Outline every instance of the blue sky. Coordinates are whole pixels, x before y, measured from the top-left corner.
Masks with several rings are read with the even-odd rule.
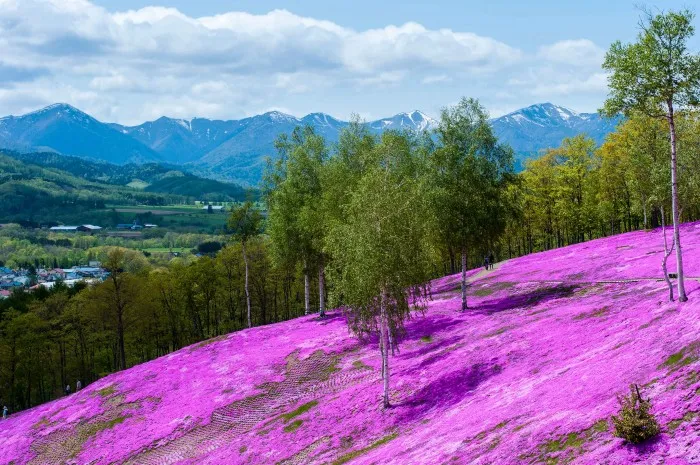
[[[633,41],[640,13],[631,2],[614,0],[577,2],[561,1],[385,1],[157,0],[0,0],[0,43],[5,51],[0,57],[0,114],[18,114],[58,101],[70,103],[104,120],[133,124],[165,115],[175,117],[238,118],[274,109],[300,116],[318,110],[343,119],[355,113],[370,120],[417,108],[435,117],[441,108],[465,96],[478,97],[495,116],[535,103],[548,101],[580,111],[595,111],[606,97],[605,75],[599,64],[612,40]],[[684,1],[656,1],[653,6],[664,9],[684,7]],[[696,38],[691,45],[697,50],[700,44]]]

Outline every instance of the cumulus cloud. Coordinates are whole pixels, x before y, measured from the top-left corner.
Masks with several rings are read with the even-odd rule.
[[[565,41],[541,48],[534,58],[501,41],[469,32],[428,28],[415,22],[360,31],[330,21],[297,15],[282,9],[263,14],[232,12],[198,18],[190,17],[174,8],[152,7],[113,13],[86,0],[0,0],[0,105],[11,112],[64,100],[103,118],[131,124],[164,114],[171,116],[239,117],[254,109],[289,105],[284,98],[329,89],[358,89],[396,87],[407,83],[430,84],[485,79],[528,65],[533,59],[563,66],[595,62],[600,52],[593,43],[585,40]]]

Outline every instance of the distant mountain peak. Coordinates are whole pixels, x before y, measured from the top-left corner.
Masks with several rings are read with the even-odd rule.
[[[321,127],[328,127],[333,128],[338,127],[344,124],[344,123],[328,114],[320,112],[314,112],[316,113],[311,113],[301,118],[301,121],[305,123]]]
[[[41,109],[34,112],[33,113],[38,113],[50,111],[61,110],[73,111],[74,112],[83,113],[82,111],[71,105],[67,103],[54,103],[56,104],[49,105]]]
[[[116,163],[162,161],[177,165],[188,165],[197,173],[217,179],[238,181],[248,185],[255,185],[260,181],[267,157],[275,154],[274,140],[282,133],[289,133],[298,125],[310,125],[331,144],[337,141],[341,132],[349,123],[321,112],[315,112],[299,118],[277,110],[237,120],[211,120],[206,118],[180,119],[164,117],[135,126],[128,127],[117,124],[103,124],[67,103],[57,103],[23,116],[0,118],[0,147],[21,150],[46,150]],[[606,119],[595,113],[579,113],[568,108],[544,101],[490,120],[496,135],[515,150],[519,161],[544,149],[559,146],[564,138],[585,133],[601,144],[608,133],[612,132],[620,119]],[[377,135],[388,130],[429,131],[438,127],[439,122],[418,109],[364,123],[370,132]]]
[[[83,117],[94,119],[87,114],[73,106],[69,104],[65,103],[55,103],[34,111],[27,113],[23,115],[14,117],[15,118],[29,118],[42,115],[49,114],[54,114],[63,113],[69,115],[75,115]]]
[[[297,117],[275,110],[267,112],[262,116],[268,116],[271,120],[281,122],[296,122],[301,121]]]
[[[534,124],[542,127],[563,126],[577,125],[580,121],[588,118],[588,114],[581,114],[575,111],[565,107],[546,102],[532,105],[515,111],[493,120],[494,121],[505,121],[517,124]]]
[[[370,128],[376,130],[399,129],[407,129],[420,131],[433,129],[439,125],[437,121],[418,110],[400,113],[388,118],[385,118],[369,123]]]
[[[597,144],[601,144],[609,133],[615,130],[620,118],[607,119],[596,113],[580,113],[565,107],[546,102],[529,106],[491,120],[497,137],[510,144],[516,152],[523,158],[537,153],[544,149],[558,147],[563,139],[581,134],[585,134],[594,139]]]

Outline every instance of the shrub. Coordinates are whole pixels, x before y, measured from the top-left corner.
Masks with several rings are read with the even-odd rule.
[[[207,242],[200,243],[197,247],[198,252],[202,254],[214,254],[219,251],[222,247],[221,243],[217,241],[205,241]]]
[[[621,407],[620,416],[613,416],[612,419],[614,426],[614,435],[624,439],[631,443],[636,444],[657,436],[660,431],[660,427],[654,416],[650,413],[651,405],[649,401],[642,398],[637,385],[630,385],[630,396],[618,396]]]

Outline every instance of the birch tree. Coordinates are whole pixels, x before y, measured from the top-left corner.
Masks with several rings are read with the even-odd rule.
[[[697,105],[700,99],[700,56],[688,51],[688,41],[694,34],[693,12],[686,10],[655,14],[647,12],[639,25],[640,29],[636,43],[624,44],[619,41],[612,44],[606,55],[603,67],[611,73],[608,78],[609,96],[602,111],[611,117],[621,112],[629,115],[635,111],[654,118],[663,119],[668,125],[670,143],[673,238],[677,263],[678,287],[678,297],[681,302],[687,301],[684,283],[682,252],[680,237],[680,225],[678,184],[676,116],[678,111]]]
[[[427,234],[425,197],[421,189],[419,162],[409,138],[398,133],[388,132],[383,135],[380,143],[373,147],[368,144],[353,162],[362,166],[361,175],[345,202],[340,207],[345,215],[332,223],[327,244],[328,249],[333,257],[335,270],[333,296],[346,312],[351,330],[362,338],[377,336],[382,360],[383,393],[382,401],[385,408],[390,406],[389,394],[390,378],[389,353],[395,352],[404,333],[404,323],[410,316],[412,311],[422,311],[426,302],[430,260],[425,238]]]
[[[267,197],[269,216],[268,231],[272,241],[276,256],[279,260],[288,264],[300,262],[303,268],[305,296],[305,314],[310,313],[310,273],[315,267],[318,271],[319,297],[319,308],[321,316],[325,316],[325,264],[326,258],[323,253],[323,243],[325,232],[325,225],[322,198],[321,172],[328,157],[327,147],[322,136],[315,134],[313,128],[307,126],[303,128],[297,127],[289,138],[285,135],[280,136],[276,143],[280,156],[276,164],[269,169],[267,175],[268,188]]]
[[[251,303],[249,285],[249,263],[247,251],[247,246],[250,240],[261,233],[262,216],[251,201],[246,201],[245,203],[233,209],[228,221],[228,227],[232,234],[235,240],[240,241],[242,248],[242,253],[245,269],[245,279],[244,284],[246,297],[247,317],[248,328],[252,327],[251,312]]]
[[[490,125],[488,114],[477,100],[464,98],[457,105],[443,110],[437,131],[438,147],[430,157],[429,170],[432,209],[437,228],[443,231],[440,239],[447,248],[459,251],[461,259],[461,281],[462,311],[467,311],[467,284],[466,275],[469,264],[469,253],[474,254],[478,247],[484,248],[496,242],[506,225],[506,207],[504,203],[508,183],[513,172],[513,153],[511,148],[498,143]]]

